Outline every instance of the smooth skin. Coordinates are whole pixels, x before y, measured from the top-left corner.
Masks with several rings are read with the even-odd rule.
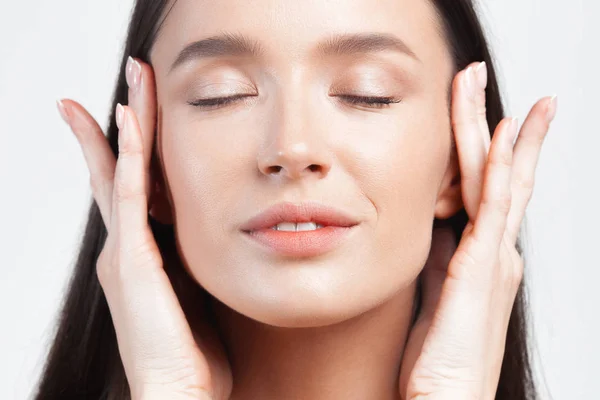
[[[432,4],[418,0],[287,1],[263,0],[243,3],[179,0],[170,10],[146,63],[131,59],[127,65],[128,105],[118,107],[119,158],[112,153],[100,126],[79,103],[66,99],[58,105],[79,141],[89,168],[92,190],[109,234],[96,267],[109,305],[127,378],[135,399],[338,399],[493,398],[499,376],[509,315],[522,274],[522,261],[515,250],[516,235],[531,194],[539,151],[556,110],[556,101],[545,97],[532,108],[513,147],[517,126],[508,118],[501,122],[491,137],[485,116],[486,65],[474,63],[464,71],[456,71]],[[360,223],[340,247],[320,257],[292,260],[275,256],[250,243],[238,227],[249,218],[274,202],[316,200],[349,211]],[[262,45],[262,56],[233,56],[190,60],[171,71],[170,66],[185,45],[223,33],[241,34]],[[330,35],[370,32],[388,33],[403,40],[417,57],[395,51],[321,55],[314,50]],[[185,271],[160,255],[148,224],[148,212],[156,220],[174,225],[178,249]],[[433,217],[444,220],[465,207],[470,220],[459,244],[446,229],[432,227]],[[216,327],[203,316],[204,303],[182,290],[181,279],[196,290],[200,286],[210,294]],[[234,94],[254,95],[215,109],[198,108],[189,102]],[[399,97],[402,101],[382,108],[348,101],[351,95]],[[417,277],[424,278],[424,306],[416,325],[410,325]],[[153,146],[161,166],[150,162]],[[446,95],[452,83],[451,109]],[[180,270],[188,273],[180,278],[170,274]]]
[[[556,110],[556,97],[545,97],[533,106],[523,125],[513,148],[518,122],[508,117],[498,125],[491,141],[484,112],[485,65],[474,63],[454,77],[452,97],[452,123],[456,141],[462,178],[462,194],[469,221],[457,248],[451,231],[440,229],[433,232],[432,252],[423,271],[424,287],[424,309],[410,334],[401,368],[399,393],[402,399],[489,399],[493,398],[498,382],[510,312],[523,274],[523,262],[515,247],[518,230],[532,193],[535,171],[541,147]],[[218,380],[228,379],[221,361],[205,356],[187,321],[163,267],[161,258],[147,221],[150,192],[149,167],[156,107],[151,97],[153,81],[152,68],[133,58],[128,65],[130,106],[118,106],[119,156],[115,159],[99,125],[81,105],[71,100],[59,101],[59,109],[80,143],[89,168],[93,192],[108,230],[108,238],[97,264],[98,277],[106,295],[117,334],[120,352],[134,399],[222,399],[231,383]]]

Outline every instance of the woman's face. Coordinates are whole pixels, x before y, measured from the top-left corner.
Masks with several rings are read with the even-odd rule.
[[[210,293],[236,311],[261,322],[279,326],[315,326],[339,322],[376,307],[413,284],[428,257],[433,217],[449,217],[448,177],[455,173],[450,158],[451,133],[447,95],[453,68],[432,4],[423,0],[287,0],[221,1],[178,0],[166,19],[150,56],[156,77],[159,114],[159,150],[167,182],[180,253],[189,272]],[[240,228],[258,213],[279,202],[316,202],[342,210],[358,222],[332,251],[309,257],[291,257],[261,245]],[[191,43],[225,34],[250,40],[256,54],[240,49],[241,40],[223,45],[215,41],[180,54]],[[354,104],[346,96],[389,97],[402,101],[385,106]],[[204,108],[189,104],[197,100],[238,95],[247,96],[231,103]],[[361,41],[343,42],[360,34]]]

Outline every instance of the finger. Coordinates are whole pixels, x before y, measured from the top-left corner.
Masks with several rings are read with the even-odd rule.
[[[480,207],[473,228],[473,234],[479,241],[491,245],[485,250],[498,249],[506,228],[506,220],[511,204],[511,177],[514,139],[517,132],[518,122],[515,118],[503,120],[498,126],[493,138],[486,167]]]
[[[119,241],[121,245],[136,246],[141,243],[140,239],[146,240],[148,238],[140,238],[142,232],[148,231],[147,212],[147,202],[143,147],[140,129],[136,116],[129,107],[118,104],[116,112],[117,124],[119,128],[118,138],[119,152],[115,173],[113,193],[113,214],[111,224],[118,225]]]
[[[487,65],[485,62],[481,62],[475,67],[475,74],[477,78],[478,88],[476,99],[476,106],[479,124],[486,155],[488,154],[491,142],[490,130],[488,124],[487,118],[486,95],[486,90],[488,79]]]
[[[77,139],[80,145],[90,173],[90,182],[94,198],[100,210],[105,226],[109,228],[112,204],[112,192],[116,163],[116,158],[101,128],[94,118],[78,103],[69,99],[58,100],[57,105],[61,114],[70,127]]]
[[[198,392],[211,391],[209,370],[206,358],[199,352],[189,325],[164,268],[158,247],[148,224],[146,194],[144,176],[144,157],[141,131],[136,115],[130,107],[118,104],[116,114],[119,131],[119,153],[115,174],[113,197],[112,234],[118,233],[118,262],[115,266],[118,270],[118,282],[113,282],[105,275],[107,298],[115,324],[120,351],[123,356],[128,379],[137,393],[167,387],[182,387],[195,388]]]
[[[548,131],[549,125],[554,117],[556,110],[556,97],[547,97],[537,102],[531,110],[524,122],[515,145],[511,186],[512,190],[512,203],[507,219],[507,233],[512,243],[516,242],[518,232],[533,191],[535,172],[541,148]]]
[[[483,134],[489,136],[489,132],[485,133],[481,130],[481,119],[478,113],[482,111],[477,105],[477,96],[481,91],[478,86],[475,68],[471,65],[467,69],[460,72],[454,80],[453,89],[453,97],[451,114],[453,131],[455,135],[461,175],[461,187],[465,208],[470,219],[475,219],[479,205],[484,171],[487,157],[487,150]]]
[[[154,143],[156,122],[156,98],[154,76],[151,66],[129,56],[126,68],[126,79],[129,87],[128,96],[129,105],[137,117],[141,132],[144,154],[144,162],[146,179],[150,180],[150,163],[152,151]],[[150,181],[147,187],[150,190]],[[151,194],[147,193],[148,197]]]

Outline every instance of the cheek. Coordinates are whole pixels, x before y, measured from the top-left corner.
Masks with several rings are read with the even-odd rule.
[[[251,180],[248,164],[248,150],[244,150],[244,143],[226,140],[227,130],[204,123],[201,130],[197,122],[181,119],[182,123],[165,123],[162,145],[165,170],[172,199],[178,239],[184,256],[190,261],[199,259],[214,260],[227,252],[230,245],[227,240],[238,221],[233,220],[234,211],[243,201],[240,197],[240,189]],[[203,268],[199,264],[193,263],[195,268]],[[238,144],[240,149],[236,150]]]
[[[348,143],[347,157],[344,161],[351,175],[357,179],[357,184],[375,207],[377,215],[373,231],[375,252],[381,258],[380,262],[392,265],[400,263],[405,267],[420,268],[424,263],[428,254],[436,200],[440,183],[445,172],[449,142],[449,129],[446,123],[447,116],[441,108],[438,116],[419,110],[434,108],[422,106],[406,109],[398,118],[387,121],[379,126],[375,125],[368,131],[364,126],[360,136],[350,137],[357,143]],[[369,132],[370,140],[364,140],[365,132]]]

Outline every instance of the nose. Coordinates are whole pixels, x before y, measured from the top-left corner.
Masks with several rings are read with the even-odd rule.
[[[291,180],[305,179],[313,177],[320,178],[326,177],[332,167],[332,156],[327,146],[324,136],[319,134],[319,129],[315,129],[313,125],[317,123],[315,119],[311,119],[309,113],[304,111],[298,105],[302,103],[287,100],[286,104],[293,104],[278,110],[274,122],[268,128],[268,134],[265,141],[265,145],[258,155],[257,159],[259,170],[268,177],[285,177]]]

